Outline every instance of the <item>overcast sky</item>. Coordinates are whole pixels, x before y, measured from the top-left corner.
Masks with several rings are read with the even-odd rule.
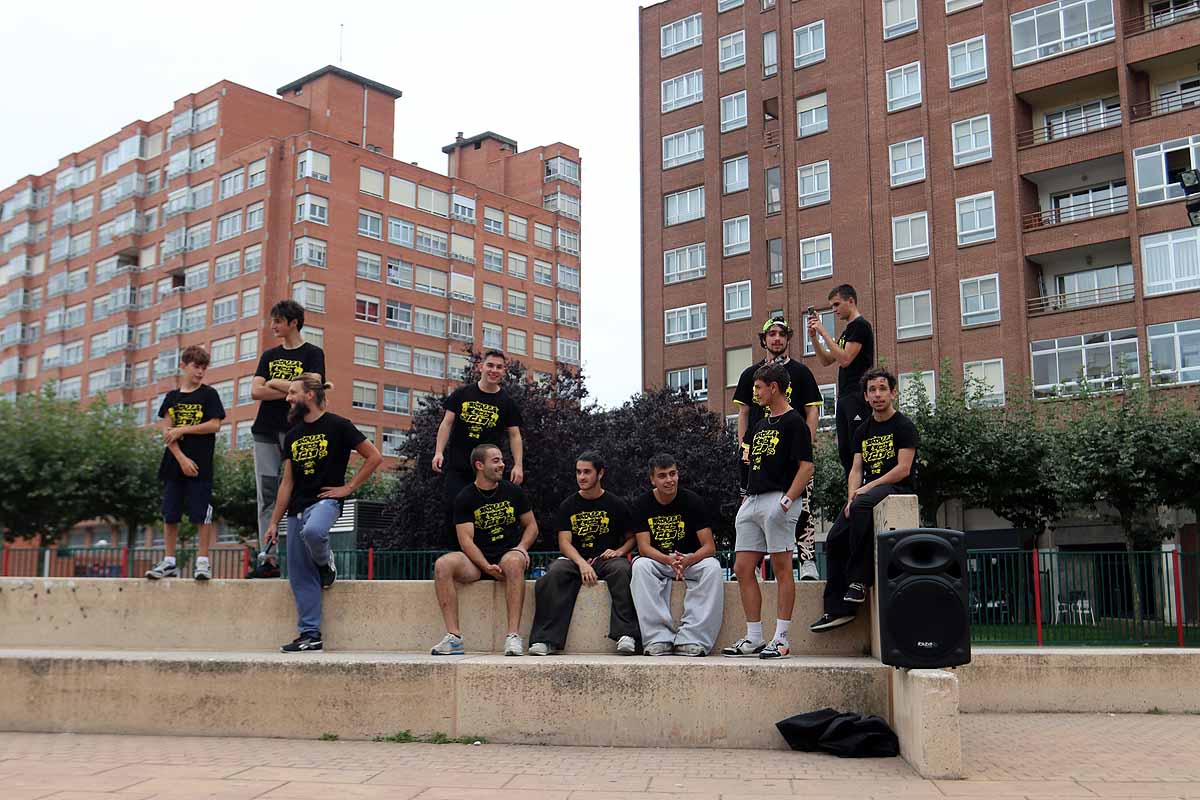
[[[522,149],[559,140],[580,148],[583,161],[583,358],[593,396],[606,405],[618,404],[640,388],[638,100],[638,3],[634,0],[457,0],[441,3],[406,0],[390,3],[351,4],[297,0],[283,4],[221,0],[200,4],[66,0],[49,7],[33,2],[7,2],[0,32],[0,60],[6,80],[0,100],[0,187],[56,167],[59,158],[104,138],[134,119],[151,119],[170,110],[175,99],[226,78],[266,93],[322,66],[339,62],[339,25],[344,25],[344,68],[402,90],[397,106],[395,157],[445,173],[445,157],[440,150],[460,130],[469,136],[489,129],[516,140]]]

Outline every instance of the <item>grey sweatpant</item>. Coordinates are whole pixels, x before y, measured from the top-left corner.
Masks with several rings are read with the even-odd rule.
[[[253,454],[255,469],[258,516],[258,533],[260,550],[266,546],[265,535],[271,520],[281,478],[282,457],[285,435],[283,431],[275,435],[254,434],[254,445]]]
[[[708,557],[687,568],[683,574],[686,587],[683,613],[677,632],[674,626],[670,603],[674,572],[669,566],[647,557],[640,557],[633,562],[631,589],[641,631],[643,646],[664,642],[676,645],[699,644],[708,654],[712,649],[722,624],[724,588],[723,570],[716,558]]]

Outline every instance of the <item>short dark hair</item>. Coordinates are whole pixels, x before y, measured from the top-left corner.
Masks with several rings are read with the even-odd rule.
[[[507,358],[504,352],[498,349],[493,348],[485,351],[482,357],[481,361],[485,360],[490,357],[498,357],[507,362]]]
[[[656,470],[663,469],[668,469],[678,465],[674,456],[665,452],[659,452],[652,456],[648,462],[649,474],[653,475]]]
[[[775,383],[781,392],[786,392],[790,384],[790,377],[785,367],[779,364],[772,363],[764,365],[758,368],[753,375],[753,380],[760,381],[765,385],[769,383]]]
[[[882,367],[874,367],[866,372],[861,379],[861,390],[865,394],[870,381],[881,378],[886,379],[890,390],[895,391],[898,384],[896,376],[888,370]]]
[[[596,450],[587,450],[577,455],[576,462],[582,461],[590,463],[596,471],[598,473],[604,470],[606,465],[602,455]]]
[[[210,363],[210,356],[203,346],[197,345],[192,345],[185,348],[181,354],[180,361],[181,365],[193,364],[202,367],[208,367]]]
[[[284,299],[274,304],[269,312],[272,319],[281,319],[287,322],[296,322],[297,331],[302,330],[305,318],[305,311],[303,306],[293,299]]]
[[[470,463],[474,472],[476,463],[484,460],[488,452],[492,450],[502,452],[497,445],[490,443],[481,443],[473,448],[470,454]]]
[[[856,304],[858,298],[857,293],[852,285],[843,283],[837,286],[829,293],[827,299],[832,300],[835,296],[839,297],[843,300],[853,300]]]

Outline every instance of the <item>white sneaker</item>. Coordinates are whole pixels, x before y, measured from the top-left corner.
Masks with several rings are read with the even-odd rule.
[[[618,640],[616,648],[618,654],[625,655],[632,655],[636,653],[636,642],[632,636],[624,635]]]
[[[532,656],[547,656],[552,652],[548,643],[540,642],[535,642],[529,647],[528,654]]]
[[[806,560],[801,563],[799,574],[799,580],[804,581],[815,581],[820,580],[819,572],[815,560]]]
[[[194,570],[194,579],[198,581],[207,581],[212,578],[210,562],[209,558],[205,557],[197,557]]]
[[[505,641],[504,656],[524,656],[524,648],[522,639],[520,635],[516,633],[511,633],[506,636]]]
[[[760,655],[766,646],[766,642],[753,643],[749,638],[743,638],[731,646],[726,647],[722,649],[722,655],[728,657],[756,657]]]
[[[165,558],[145,573],[145,577],[154,580],[171,577],[178,577],[178,569],[174,560],[169,561]]]
[[[463,655],[465,651],[464,646],[463,638],[459,635],[448,633],[431,650],[431,655]]]

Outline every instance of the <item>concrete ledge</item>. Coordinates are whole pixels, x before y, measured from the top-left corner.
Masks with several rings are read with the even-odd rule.
[[[888,670],[869,658],[796,658],[775,662],[713,658],[588,656],[516,659],[499,656],[430,657],[367,653],[282,654],[0,649],[0,728],[18,731],[313,738],[329,732],[353,740],[409,729],[419,733],[444,732],[453,736],[484,736],[493,741],[569,745],[761,748],[785,748],[773,722],[792,714],[829,705],[883,715],[886,711]]]
[[[287,581],[214,580],[204,583],[186,580],[0,578],[0,627],[7,647],[98,647],[138,649],[272,650],[295,637],[295,610]],[[332,650],[425,652],[444,635],[444,628],[431,581],[339,581],[324,594],[323,636]],[[856,656],[869,652],[869,622],[865,613],[850,626],[817,636],[808,632],[808,623],[820,616],[824,582],[798,583],[792,635],[792,652],[807,655]],[[503,586],[490,580],[460,588],[460,615],[466,646],[472,652],[501,653],[506,626]],[[616,647],[607,637],[610,607],[607,589],[603,584],[580,592],[566,648],[573,654],[608,654]],[[726,583],[724,622],[716,644],[717,649],[744,637],[745,623],[735,582]],[[774,626],[775,583],[763,583],[764,629]],[[527,638],[534,612],[533,582],[528,580],[521,631]],[[682,612],[683,584],[675,584],[672,599],[677,621]]]
[[[973,648],[971,664],[958,667],[962,712],[1091,712],[1142,713],[1157,708],[1170,713],[1200,713],[1200,692],[1196,689],[1200,674],[1200,651],[1192,648]]]
[[[959,681],[953,673],[940,670],[899,670],[891,671],[892,709],[892,725],[898,736],[902,756],[924,778],[956,779],[963,777],[961,736],[959,722]]]

